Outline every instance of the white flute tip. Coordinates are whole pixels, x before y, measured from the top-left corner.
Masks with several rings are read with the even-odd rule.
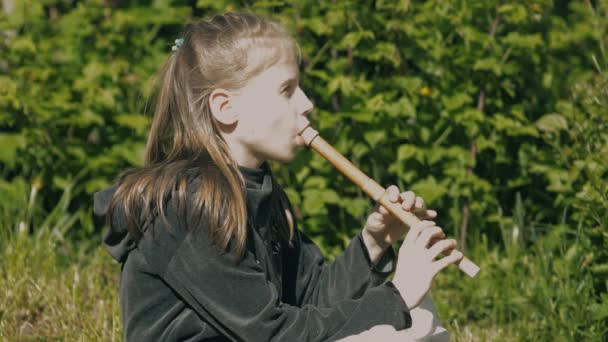
[[[463,257],[463,258],[458,264],[460,270],[461,270],[470,277],[473,278],[477,275],[480,270],[479,266],[478,266],[472,262],[472,261],[465,257]]]

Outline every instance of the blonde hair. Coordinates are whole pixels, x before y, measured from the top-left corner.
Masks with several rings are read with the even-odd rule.
[[[187,177],[194,169],[201,181],[199,187],[193,191],[189,218],[197,225],[202,218],[214,242],[224,250],[230,245],[239,261],[244,252],[247,234],[247,217],[244,180],[210,111],[209,98],[212,91],[218,88],[237,90],[265,69],[281,61],[299,63],[299,51],[297,43],[284,27],[270,20],[247,13],[228,13],[186,25],[182,45],[171,54],[158,74],[156,101],[153,119],[147,141],[144,166],[138,169],[130,170],[120,176],[119,185],[111,203],[109,217],[116,205],[122,205],[127,220],[129,233],[137,240],[143,233],[137,221],[141,217],[149,217],[151,207],[155,207],[167,228],[172,229],[165,215],[165,201],[168,196],[177,196],[179,218],[185,211]],[[293,228],[289,225],[289,237],[293,236]]]

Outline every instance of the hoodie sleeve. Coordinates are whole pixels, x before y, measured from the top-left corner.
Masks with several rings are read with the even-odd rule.
[[[322,307],[328,307],[342,300],[359,298],[368,289],[382,284],[395,269],[396,257],[393,249],[390,246],[377,263],[373,264],[360,232],[349,244],[345,250],[331,263],[326,263],[320,249],[304,234],[297,228],[297,222],[293,220],[296,233],[296,241],[300,248],[295,258],[299,261],[295,266],[297,270],[297,276],[295,294],[297,301],[300,305],[311,304]],[[284,191],[283,199],[287,209],[291,212],[291,218],[296,217],[293,213],[293,207]],[[404,304],[404,311],[408,310]]]
[[[321,250],[306,236],[300,232],[300,246],[299,267],[296,294],[300,304],[311,304],[323,307],[328,307],[341,300],[358,298],[371,288],[382,284],[394,270],[395,255],[393,250],[390,246],[376,265],[372,263],[367,249],[360,234],[353,238],[345,250],[331,263],[325,263]]]
[[[401,330],[411,326],[411,319],[408,312],[404,310],[404,305],[399,294],[389,283],[369,289],[358,298],[335,301],[331,307],[323,307],[310,304],[299,306],[292,306],[281,302],[278,290],[267,278],[266,274],[251,253],[247,253],[237,266],[232,255],[222,251],[210,243],[205,230],[195,229],[187,234],[171,258],[161,274],[162,279],[202,317],[225,335],[235,340],[262,341],[330,341],[359,333],[376,325],[387,324]]]

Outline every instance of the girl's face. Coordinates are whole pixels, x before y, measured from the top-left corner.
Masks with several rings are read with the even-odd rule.
[[[225,131],[224,136],[228,142],[232,152],[239,165],[250,167],[258,167],[266,160],[274,160],[285,162],[292,160],[295,156],[296,148],[304,145],[298,130],[297,124],[298,117],[306,117],[313,108],[313,104],[299,87],[299,73],[296,65],[284,63],[280,63],[269,68],[259,74],[238,91],[230,96],[230,107],[236,117],[233,132]]]

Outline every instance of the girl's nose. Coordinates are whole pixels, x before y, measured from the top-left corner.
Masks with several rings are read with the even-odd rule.
[[[315,107],[312,103],[302,90],[298,87],[296,96],[297,106],[297,111],[299,115],[305,116],[309,115],[312,110]]]

